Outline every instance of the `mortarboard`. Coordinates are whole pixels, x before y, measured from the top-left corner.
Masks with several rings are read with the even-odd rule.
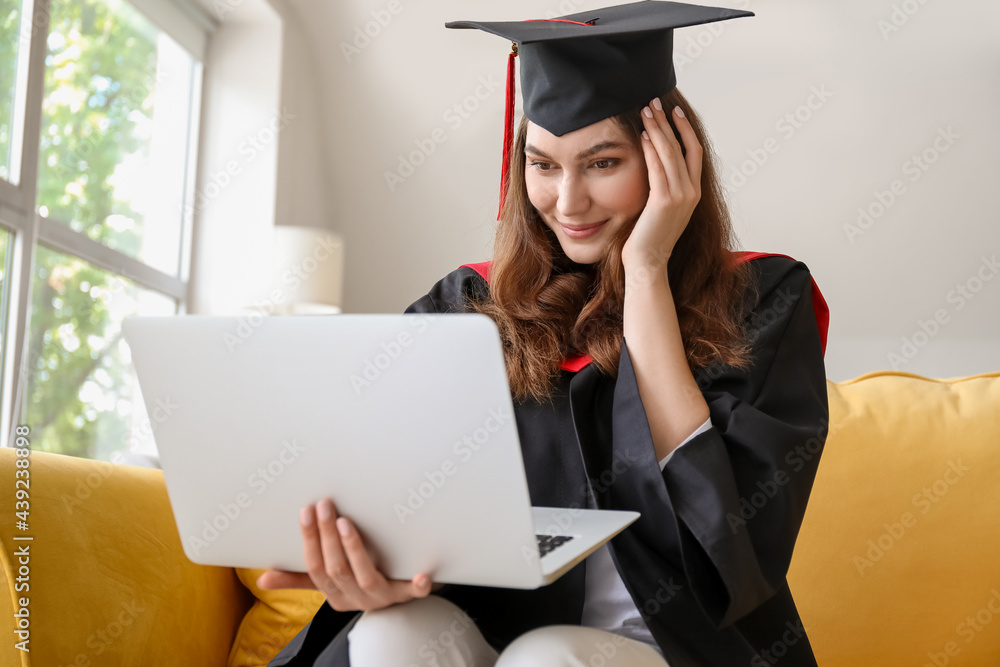
[[[674,88],[676,80],[673,64],[673,29],[754,15],[749,11],[656,0],[644,0],[547,19],[499,22],[455,21],[445,23],[445,28],[477,28],[513,41],[508,59],[504,143],[501,182],[500,205],[502,209],[508,178],[509,154],[513,140],[514,58],[520,56],[523,111],[530,121],[559,136],[642,105]]]

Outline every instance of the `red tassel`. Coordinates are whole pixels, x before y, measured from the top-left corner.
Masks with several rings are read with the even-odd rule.
[[[513,139],[513,127],[515,82],[514,78],[515,68],[514,60],[517,55],[517,45],[514,41],[508,59],[506,89],[505,114],[505,122],[501,179],[500,184],[500,195],[497,219],[499,222],[509,181],[509,171],[511,146]]]

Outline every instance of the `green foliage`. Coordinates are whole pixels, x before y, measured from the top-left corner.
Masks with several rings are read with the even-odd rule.
[[[9,287],[8,272],[8,254],[10,233],[5,229],[0,226],[0,331],[6,332],[7,328],[8,305],[9,301],[7,292]],[[0,336],[0,374],[3,370],[3,361],[6,357],[6,336]],[[3,399],[3,394],[0,390],[0,399]]]
[[[11,131],[10,124],[13,105],[14,84],[16,71],[19,42],[20,0],[0,0],[0,176],[6,176]]]
[[[119,400],[130,402],[129,363],[120,346],[120,312],[134,310],[127,302],[137,290],[122,280],[83,261],[39,246],[36,252],[33,287],[26,404],[22,422],[31,425],[33,449],[109,460],[113,451],[126,449],[129,405],[119,414]]]
[[[132,256],[138,255],[142,234],[142,218],[115,193],[114,172],[131,155],[144,156],[148,142],[142,135],[152,116],[156,63],[156,35],[128,3],[114,0],[52,0],[40,142],[38,205],[49,217],[66,222],[90,238]],[[122,316],[135,312],[138,289],[126,281],[85,262],[41,246],[36,249],[32,294],[27,387],[21,421],[31,426],[35,449],[103,459],[126,448],[131,406],[130,363],[119,333]]]
[[[46,207],[48,216],[66,222],[89,237],[132,256],[137,256],[141,239],[141,220],[127,203],[116,198],[111,177],[125,156],[147,149],[138,125],[151,123],[156,66],[155,34],[143,34],[139,28],[144,22],[127,3],[108,3],[97,0],[54,0],[50,22],[41,130],[38,205]],[[108,223],[108,217],[115,213],[134,223],[130,229]]]

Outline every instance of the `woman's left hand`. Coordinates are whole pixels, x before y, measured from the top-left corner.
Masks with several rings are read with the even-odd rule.
[[[686,227],[701,195],[702,147],[686,117],[673,113],[674,121],[684,143],[685,155],[667,119],[665,110],[661,110],[658,97],[641,113],[647,137],[640,139],[646,162],[650,190],[647,203],[622,250],[622,260],[627,272],[639,269],[665,273],[666,263],[677,241]],[[652,118],[645,116],[645,110],[652,111]]]
[[[345,517],[339,517],[336,508],[330,499],[323,499],[318,504],[304,507],[299,515],[307,573],[269,569],[258,578],[257,585],[263,589],[302,588],[319,590],[325,595],[330,606],[336,611],[374,610],[426,596],[443,585],[433,583],[428,574],[418,574],[411,580],[387,579],[376,567],[356,526]]]

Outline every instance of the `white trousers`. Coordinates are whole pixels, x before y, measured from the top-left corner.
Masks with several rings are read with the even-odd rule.
[[[500,654],[487,643],[472,618],[456,605],[441,597],[431,595],[377,610],[364,612],[347,635],[351,667],[670,667],[663,657],[648,644],[596,628],[568,625],[554,625],[537,628],[518,637]]]

